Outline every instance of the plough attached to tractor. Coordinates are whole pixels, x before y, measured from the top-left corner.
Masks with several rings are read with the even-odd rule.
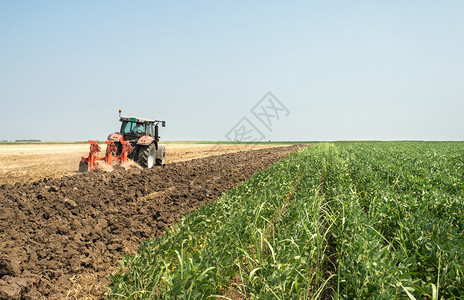
[[[114,161],[123,164],[132,160],[142,168],[151,168],[155,165],[165,166],[165,161],[166,151],[164,145],[159,145],[158,125],[161,124],[164,128],[166,121],[145,119],[143,118],[121,116],[121,110],[119,110],[120,123],[122,121],[120,132],[113,133],[108,136],[108,141],[105,142],[107,146],[105,156],[103,157],[98,157],[101,150],[97,140],[89,140],[90,145],[90,149],[88,157],[82,157],[79,166],[79,172],[91,171],[99,168],[98,161],[104,161],[108,166],[112,166]]]
[[[128,154],[134,150],[129,141],[121,141],[122,147],[120,155],[116,155],[118,149],[114,142],[115,141],[105,141],[106,145],[107,145],[106,152],[104,157],[98,157],[98,154],[102,151],[96,140],[89,140],[90,146],[89,157],[81,157],[81,162],[79,166],[79,171],[81,172],[90,171],[98,169],[98,165],[97,161],[104,161],[107,165],[112,166],[114,161],[118,161],[122,164],[128,162]]]

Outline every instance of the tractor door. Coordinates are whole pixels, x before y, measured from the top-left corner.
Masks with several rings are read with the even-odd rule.
[[[153,124],[149,124],[147,127],[147,135],[151,137],[154,137],[153,128]]]

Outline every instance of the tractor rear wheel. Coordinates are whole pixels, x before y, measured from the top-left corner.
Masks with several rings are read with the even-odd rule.
[[[140,146],[138,153],[137,162],[141,167],[146,168],[152,168],[155,162],[155,155],[156,149],[154,144],[152,144],[148,146]]]
[[[158,145],[158,148],[156,158],[156,165],[164,166],[165,165],[165,161],[166,153],[165,146],[163,145]]]

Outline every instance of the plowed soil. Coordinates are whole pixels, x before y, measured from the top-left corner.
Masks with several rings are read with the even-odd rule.
[[[222,191],[226,191],[251,176],[254,172],[263,170],[300,147],[290,146],[239,152],[169,164],[165,168],[118,170],[107,172],[100,171],[53,179],[45,179],[31,183],[0,186],[0,299],[51,299],[101,297],[104,291],[103,287],[109,283],[109,273],[117,268],[117,261],[125,253],[134,253],[137,247],[143,240],[163,234],[165,228],[188,212],[192,211],[204,204],[214,201]]]

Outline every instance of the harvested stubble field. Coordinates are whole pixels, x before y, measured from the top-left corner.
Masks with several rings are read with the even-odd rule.
[[[2,172],[0,190],[0,298],[13,299],[29,298],[34,299],[76,299],[101,297],[105,287],[109,282],[109,275],[117,266],[117,261],[125,253],[134,253],[140,243],[147,238],[160,236],[171,223],[180,219],[185,213],[195,210],[203,204],[215,201],[220,193],[233,187],[256,172],[267,168],[280,159],[297,150],[297,146],[274,147],[267,149],[257,149],[255,145],[239,149],[235,146],[195,145],[181,146],[168,145],[169,162],[165,168],[118,170],[111,172],[96,172],[75,174],[78,158],[86,153],[87,145],[33,145],[19,149],[14,146],[3,146],[1,153]]]

